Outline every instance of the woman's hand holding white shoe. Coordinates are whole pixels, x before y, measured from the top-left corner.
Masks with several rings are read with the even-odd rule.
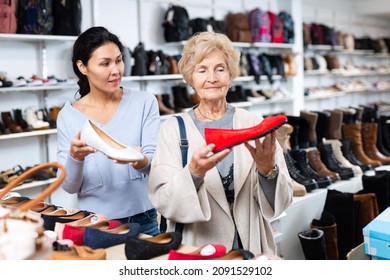
[[[81,140],[80,139],[80,132],[78,132],[75,138],[72,140],[70,148],[70,156],[74,159],[79,161],[83,161],[87,155],[97,152],[97,150],[87,145],[86,145],[85,141]]]

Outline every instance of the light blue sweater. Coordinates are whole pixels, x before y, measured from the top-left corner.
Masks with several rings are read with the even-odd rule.
[[[99,152],[87,156],[84,161],[78,161],[69,156],[70,142],[81,129],[88,117],[73,107],[69,101],[64,106],[60,112],[57,119],[58,142],[57,149],[57,161],[66,167],[67,174],[62,186],[65,191],[72,194],[78,194],[79,210],[86,210],[105,215],[110,219],[123,218],[147,211],[153,207],[147,195],[148,181],[148,176],[150,169],[150,163],[155,152],[157,136],[160,126],[160,118],[157,100],[153,94],[146,92],[124,89],[122,99],[112,119],[105,125],[99,124],[101,128],[114,138],[125,145],[133,147],[138,146],[142,147],[142,153],[149,158],[149,164],[143,168],[138,170],[127,164],[117,164]]]

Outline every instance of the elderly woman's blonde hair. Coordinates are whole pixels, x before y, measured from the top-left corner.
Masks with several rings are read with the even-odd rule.
[[[188,84],[192,85],[192,74],[196,65],[202,61],[205,56],[215,51],[222,51],[225,55],[227,67],[230,73],[232,80],[239,76],[240,72],[239,64],[240,58],[240,51],[234,48],[230,39],[225,35],[221,33],[207,32],[200,32],[200,33],[193,35],[186,43],[183,50],[181,59],[178,63],[178,68],[184,79]]]

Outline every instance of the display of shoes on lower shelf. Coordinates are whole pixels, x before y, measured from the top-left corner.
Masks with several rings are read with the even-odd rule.
[[[6,134],[0,135],[0,140],[13,139],[26,137],[30,137],[44,135],[48,135],[55,134],[57,133],[57,129],[47,129],[43,130],[38,130],[27,132],[23,132],[10,134]]]
[[[14,189],[16,191],[32,188],[41,187],[43,187],[50,184],[56,180],[56,178],[52,178],[47,180],[41,181],[34,181],[29,183],[25,183],[19,186]]]

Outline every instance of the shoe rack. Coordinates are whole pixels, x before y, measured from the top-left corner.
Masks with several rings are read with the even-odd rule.
[[[3,160],[0,169],[5,170],[9,169],[16,165],[29,166],[54,160],[50,155],[49,143],[56,134],[56,129],[45,129],[43,130],[33,130],[26,132],[4,134],[0,135],[1,148],[2,158],[8,160]],[[18,87],[0,87],[0,95],[1,111],[11,111],[21,107],[23,112],[26,105],[32,105],[36,108],[48,108],[49,105],[47,101],[51,96],[66,91],[76,91],[76,85],[64,83],[56,85],[45,85],[31,86],[27,85]],[[29,71],[33,72],[42,77],[46,77],[53,72],[48,65],[47,52],[65,44],[71,45],[77,37],[70,36],[36,35],[14,34],[0,34],[0,41],[3,46],[11,45],[15,48],[23,47],[33,51],[30,53],[37,56],[36,66],[32,66]],[[53,179],[42,181],[35,181],[16,187],[15,191],[27,190],[27,189],[45,186],[51,183]],[[29,147],[27,152],[20,147]],[[7,64],[3,64],[2,67],[7,67]],[[8,72],[10,69],[2,69]],[[28,160],[34,158],[33,162]],[[19,60],[16,56],[15,60]],[[23,53],[21,57],[23,60]]]
[[[376,54],[369,50],[345,50],[342,46],[310,45],[305,48],[305,55],[311,57],[316,56],[331,55],[336,57],[340,64],[341,69],[326,70],[328,69],[314,70],[306,70],[304,73],[305,87],[309,87],[313,86],[320,87],[324,87],[325,89],[305,96],[304,99],[306,106],[314,110],[331,109],[353,105],[366,104],[372,102],[389,99],[390,90],[388,87],[384,88],[379,87],[381,83],[390,83],[388,78],[390,71],[390,54]],[[358,69],[355,65],[363,66],[367,69]],[[349,85],[359,85],[354,87]],[[328,86],[333,88],[326,89]]]

